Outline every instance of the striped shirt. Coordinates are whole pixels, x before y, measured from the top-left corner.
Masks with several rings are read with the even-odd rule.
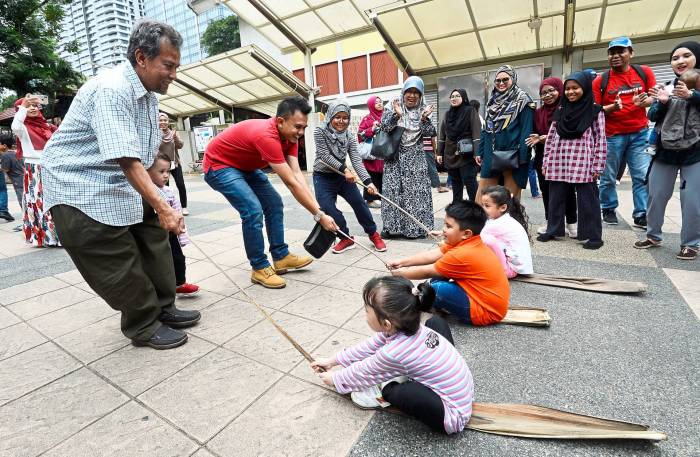
[[[142,197],[128,181],[117,160],[121,158],[137,158],[146,169],[152,164],[161,142],[161,132],[158,126],[158,103],[155,93],[146,90],[132,66],[127,62],[112,69],[106,70],[83,85],[74,99],[68,112],[60,127],[45,146],[42,160],[45,209],[62,204],[74,207],[96,221],[113,226],[128,226],[142,222],[144,209]]]
[[[355,135],[349,134],[349,138],[346,151],[337,151],[329,146],[329,141],[323,132],[321,127],[317,127],[314,132],[314,137],[316,148],[316,156],[313,168],[314,172],[329,173],[334,173],[328,166],[324,165],[321,161],[342,172],[347,168],[345,164],[347,155],[349,156],[354,169],[363,183],[367,185],[371,183],[371,179],[363,164],[362,158],[359,156],[358,147]]]
[[[445,411],[444,426],[447,433],[461,432],[471,416],[474,386],[471,373],[465,361],[452,344],[439,334],[421,324],[416,334],[410,336],[400,333],[389,336],[382,332],[376,333],[374,337],[354,347],[345,349],[336,355],[336,359],[345,369],[332,372],[334,384],[337,391],[344,394],[364,389],[403,375],[430,388],[442,398]]]
[[[585,183],[594,181],[593,173],[601,174],[605,170],[607,151],[607,142],[605,134],[605,116],[602,109],[598,117],[580,138],[572,139],[561,138],[558,134],[556,128],[556,122],[552,123],[546,140],[542,168],[547,181],[561,181],[571,183]]]

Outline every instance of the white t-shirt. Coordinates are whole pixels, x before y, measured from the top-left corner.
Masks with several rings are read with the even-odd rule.
[[[496,219],[489,219],[480,233],[493,237],[502,244],[505,254],[507,260],[518,274],[534,274],[532,259],[531,249],[528,237],[522,225],[506,213]]]

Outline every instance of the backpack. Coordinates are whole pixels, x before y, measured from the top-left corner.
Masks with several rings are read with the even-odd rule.
[[[647,86],[647,75],[643,69],[642,65],[635,64],[631,64],[631,66],[643,81],[644,87],[646,90]],[[604,97],[605,95],[609,80],[610,70],[607,70],[603,72],[601,79],[601,96]]]
[[[667,150],[686,150],[695,146],[700,140],[700,109],[692,105],[686,100],[675,97],[671,97],[668,102],[668,107],[661,126],[659,135],[662,147]]]

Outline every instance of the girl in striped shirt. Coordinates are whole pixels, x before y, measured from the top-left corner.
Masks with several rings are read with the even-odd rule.
[[[354,347],[345,349],[331,358],[312,363],[312,367],[326,384],[343,394],[350,393],[355,403],[366,408],[391,405],[423,422],[435,431],[451,434],[461,432],[472,415],[473,382],[471,373],[465,361],[455,348],[449,327],[441,317],[433,316],[423,326],[420,322],[421,311],[430,310],[435,297],[435,290],[426,282],[415,288],[410,280],[400,277],[386,276],[372,279],[365,285],[363,292],[367,322],[371,329],[377,332],[374,337]],[[344,368],[331,371],[337,364]]]

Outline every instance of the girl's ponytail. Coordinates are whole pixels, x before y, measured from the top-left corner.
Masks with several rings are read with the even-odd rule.
[[[424,312],[428,312],[432,307],[435,301],[436,293],[434,289],[431,285],[429,281],[425,281],[417,286],[418,296],[417,295],[418,301],[417,307],[419,311]]]
[[[363,291],[363,298],[366,306],[371,307],[380,321],[385,319],[390,321],[396,330],[410,336],[418,331],[420,324],[420,312],[430,310],[435,298],[435,292],[428,282],[421,283],[418,287],[414,287],[411,281],[402,277],[384,276],[370,279],[365,285]]]
[[[517,197],[511,197],[511,201],[508,207],[508,211],[511,217],[523,226],[524,230],[527,235],[530,242],[532,241],[531,236],[529,230],[529,219],[527,215],[526,210]]]

